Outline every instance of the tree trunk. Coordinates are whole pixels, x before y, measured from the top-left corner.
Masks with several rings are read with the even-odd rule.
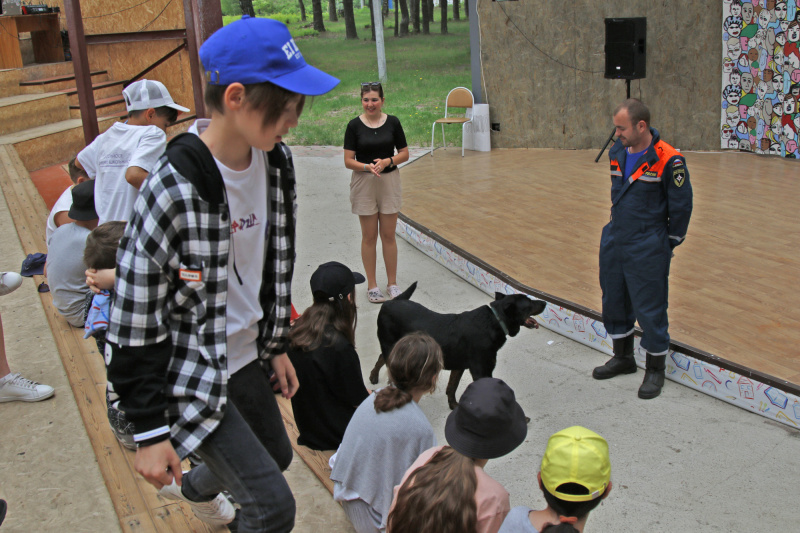
[[[358,39],[357,31],[354,17],[354,13],[353,0],[343,0],[343,6],[345,23],[346,31],[346,39]]]
[[[336,6],[336,0],[328,0],[328,9],[329,21],[335,22],[338,21],[337,11]]]
[[[448,14],[447,5],[447,0],[440,0],[440,4],[441,20],[440,22],[441,26],[441,34],[444,35],[448,33],[447,26],[447,12]]]
[[[239,0],[239,5],[243,15],[248,15],[255,18],[255,14],[253,6],[252,0]]]
[[[459,3],[460,5],[460,0],[453,0],[453,20],[456,21],[460,20],[460,8]]]
[[[382,18],[384,19],[388,17],[389,13],[389,0],[382,0],[381,5],[382,3]]]
[[[305,7],[303,0],[298,0],[301,14],[301,21],[306,23],[307,19]]]
[[[370,21],[371,35],[371,39],[372,41],[376,41],[375,29],[375,20],[373,12],[373,4],[372,0],[365,0],[367,1],[370,13]]]
[[[410,1],[410,15],[412,23],[413,33],[418,35],[420,32],[420,0],[407,0]]]
[[[469,17],[469,0],[464,0],[465,12],[465,17],[468,21]]]
[[[399,28],[399,11],[398,4],[397,0],[395,0],[394,5],[394,36],[396,37],[398,36]]]
[[[322,5],[322,0],[312,0],[313,27],[313,29],[319,32],[326,32],[324,25],[323,18]]]
[[[430,35],[430,15],[431,13],[428,8],[428,0],[421,0],[422,22],[422,35]]]
[[[399,5],[401,13],[401,19],[399,31],[400,37],[409,35],[409,12],[407,0],[398,0]]]

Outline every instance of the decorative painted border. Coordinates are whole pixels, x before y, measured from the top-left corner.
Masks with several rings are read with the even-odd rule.
[[[536,318],[540,324],[564,336],[608,354],[612,354],[612,346],[598,312],[581,313],[568,307],[576,307],[551,296],[534,290],[519,290],[525,286],[501,274],[492,273],[488,267],[455,251],[456,247],[443,239],[437,239],[411,224],[402,213],[398,219],[396,233],[429,257],[466,281],[492,296],[497,292],[508,294],[519,293],[547,301],[548,305],[543,313]],[[771,385],[753,378],[757,373],[725,369],[737,366],[708,353],[708,359],[721,362],[722,366],[701,359],[692,354],[700,351],[686,347],[685,354],[675,350],[670,352],[667,361],[666,376],[671,380],[739,407],[775,420],[794,428],[800,428],[800,396],[774,386],[778,380],[771,378]],[[645,368],[645,352],[640,349],[637,335],[635,355],[638,367]]]

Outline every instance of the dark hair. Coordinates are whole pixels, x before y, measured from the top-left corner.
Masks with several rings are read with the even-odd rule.
[[[622,102],[615,110],[613,114],[615,117],[621,110],[626,109],[632,124],[634,126],[641,121],[644,121],[649,129],[651,117],[649,108],[640,100],[635,98],[631,98]]]
[[[167,124],[172,125],[177,119],[179,111],[175,109],[167,106],[162,106],[154,108],[157,116],[163,117],[167,118]],[[132,118],[140,116],[145,110],[135,110],[128,113],[128,117]]]
[[[315,350],[324,343],[329,346],[334,342],[335,336],[331,334],[327,327],[331,326],[343,335],[355,347],[355,331],[357,323],[356,289],[350,293],[352,298],[333,301],[326,299],[315,299],[314,303],[304,311],[296,321],[289,334],[290,347],[307,351]]]
[[[122,221],[110,221],[102,224],[93,229],[87,237],[83,256],[84,262],[88,268],[95,269],[110,269],[116,267],[116,257],[118,247],[126,226],[126,222]]]
[[[287,105],[293,98],[300,97],[297,106],[297,116],[301,115],[305,101],[305,96],[282,88],[269,82],[264,82],[255,84],[244,84],[246,102],[252,109],[263,113],[263,126],[266,127],[277,122]],[[212,110],[224,114],[223,96],[229,85],[219,85],[207,84],[204,100],[207,106]]]
[[[436,389],[434,379],[439,373],[443,367],[443,358],[441,348],[437,342],[430,336],[421,332],[414,332],[403,337],[397,342],[386,360],[386,364],[389,376],[389,386],[382,389],[377,393],[374,402],[374,406],[377,413],[386,412],[399,408],[413,400],[411,392],[420,389],[432,392]]]
[[[367,84],[362,83],[360,93],[363,98],[364,93],[365,94],[372,91],[376,91],[375,87],[377,84],[377,91],[381,99],[385,98],[384,97],[384,93],[381,82],[370,82]]]
[[[477,484],[474,461],[446,445],[431,458],[429,462],[412,472],[398,490],[396,503],[387,520],[387,533],[414,533],[425,532],[448,533],[477,533],[477,505],[475,495]]]
[[[547,489],[542,486],[542,490],[546,501],[549,507],[553,509],[558,515],[568,517],[575,517],[579,520],[586,516],[600,504],[603,498],[599,497],[592,500],[581,502],[574,502],[563,500],[551,494]],[[565,494],[584,495],[589,494],[589,490],[585,487],[577,483],[565,483],[556,488],[558,491]],[[577,531],[571,524],[565,523],[555,525],[543,528],[542,533],[569,533]]]
[[[86,173],[84,169],[80,168],[76,165],[76,161],[77,157],[73,157],[68,164],[68,168],[70,177],[73,183],[77,183],[77,180],[81,177],[89,178],[88,174]]]

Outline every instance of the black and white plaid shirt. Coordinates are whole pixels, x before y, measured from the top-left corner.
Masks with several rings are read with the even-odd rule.
[[[227,393],[226,304],[228,283],[238,283],[238,279],[228,279],[230,235],[230,218],[222,177],[209,150],[195,134],[185,134],[175,138],[142,186],[119,249],[116,294],[109,325],[107,357],[109,386],[121,397],[120,406],[136,427],[136,442],[154,442],[171,437],[179,456],[186,457],[216,428],[224,413]],[[258,351],[262,360],[286,352],[291,306],[291,283],[295,253],[296,185],[290,149],[279,143],[268,156],[269,232],[260,299],[265,315],[259,323]]]

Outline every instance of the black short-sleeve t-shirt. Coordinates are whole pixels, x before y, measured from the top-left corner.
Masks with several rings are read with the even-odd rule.
[[[314,350],[306,351],[290,348],[288,355],[295,369],[300,386],[298,390],[291,400],[295,419],[299,432],[298,443],[316,450],[336,450],[340,444],[347,426],[357,407],[368,395],[362,376],[360,361],[355,349],[343,335],[332,328],[328,328],[327,333],[334,338],[333,344],[328,346],[323,345]]]
[[[384,159],[395,156],[395,149],[399,150],[407,147],[407,143],[403,128],[398,118],[392,115],[387,115],[386,121],[379,128],[371,128],[364,124],[358,116],[349,122],[346,129],[344,143],[344,149],[354,151],[356,160],[361,163],[370,164],[377,158]],[[393,170],[395,166],[384,170],[388,171]]]

